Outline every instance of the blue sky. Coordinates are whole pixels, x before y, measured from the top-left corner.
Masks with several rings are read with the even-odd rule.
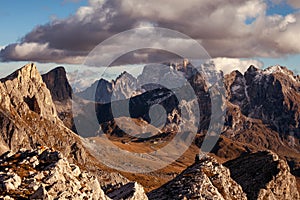
[[[290,5],[285,1],[278,3],[271,3],[273,2],[269,0],[268,4],[269,4],[267,11],[267,15],[272,15],[276,14],[285,16],[291,13],[294,13],[299,11],[299,9],[295,8],[294,7]]]
[[[67,1],[66,2],[59,0],[41,0],[43,1],[35,0],[28,0],[24,1],[20,0],[1,0],[0,13],[0,25],[1,29],[0,46],[3,46],[12,43],[16,42],[21,39],[24,35],[35,27],[35,26],[47,23],[53,18],[65,18],[74,13],[75,13],[78,7],[88,4],[86,1],[77,1],[73,2]]]
[[[78,19],[79,14],[76,14],[76,11],[84,7],[89,9],[82,9],[83,16],[89,16],[92,20],[95,15],[99,18],[103,16],[98,13],[102,11],[100,4],[106,5],[108,7],[112,5],[108,2],[100,1],[96,5],[97,0],[90,0],[90,3],[86,0],[29,0],[25,1],[19,0],[14,0],[6,1],[2,0],[0,10],[0,25],[1,29],[0,40],[0,47],[2,47],[16,43],[22,44],[21,40],[27,33],[31,33],[37,25],[44,25],[41,31],[48,30],[52,30],[52,25],[46,26],[56,19],[62,19],[61,25],[67,25],[67,19]],[[294,70],[300,69],[300,52],[294,51],[295,48],[283,49],[273,50],[273,45],[276,49],[276,42],[274,42],[275,46],[273,44],[269,47],[262,47],[261,54],[254,52],[252,56],[246,52],[236,56],[237,59],[255,59],[263,62],[265,67],[278,64],[289,67]],[[282,17],[278,23],[286,23],[283,18],[289,15],[297,15],[300,9],[284,1],[277,3],[272,3],[272,0],[266,0],[267,6],[265,18],[278,15]],[[10,62],[0,62],[0,76],[30,61],[41,62],[30,58],[26,59],[22,58],[9,58]],[[52,60],[50,59],[49,63],[45,64],[39,64],[42,71],[46,71],[54,66],[63,65],[70,69],[78,63],[69,63],[67,58],[67,62]],[[230,54],[225,48],[234,49],[230,46],[224,47],[224,51],[219,52],[212,47],[206,50],[213,56],[220,57],[226,57],[235,58],[235,55]],[[259,10],[257,16],[251,16],[251,12],[247,13],[244,21],[246,25],[257,27],[256,20],[258,22]],[[141,19],[146,20],[142,13],[130,13],[128,20],[130,23],[135,24]],[[162,18],[171,19],[168,15],[157,18],[149,15],[147,23],[153,21],[161,26],[164,26],[164,22],[158,22]],[[145,10],[155,10],[164,6],[163,4],[155,6],[154,3],[147,6]],[[298,22],[298,16],[296,16],[296,22],[287,22],[295,26]],[[179,6],[174,7],[174,12],[181,12]],[[269,56],[267,48],[270,48],[270,52],[275,50],[275,53]],[[187,36],[195,33],[195,29],[190,32],[186,32]],[[116,11],[122,13],[125,9],[120,11],[115,8],[111,8],[112,11]],[[176,24],[168,28],[182,27]],[[206,40],[203,44],[210,44],[211,40]],[[215,26],[220,26],[220,30],[222,23],[217,22]],[[104,21],[100,25],[113,23]],[[228,6],[227,1],[224,1],[224,8]],[[203,34],[199,32],[199,39],[200,41]],[[262,0],[252,0],[261,4]],[[232,5],[233,8],[238,8],[239,5]],[[124,16],[116,19],[123,19],[125,21]],[[218,28],[212,27],[208,27],[213,30]],[[188,30],[184,26],[182,30]],[[196,6],[191,5],[191,9]],[[224,36],[224,40],[229,37]],[[28,43],[33,42],[28,39]],[[17,60],[22,60],[22,62],[17,62]],[[127,5],[121,5],[126,8]],[[165,23],[167,26],[171,23]],[[264,43],[265,41],[259,42],[257,43]],[[132,24],[128,29],[133,27]],[[287,29],[291,25],[287,25]],[[49,40],[51,45],[52,40]],[[91,9],[93,13],[90,14]]]

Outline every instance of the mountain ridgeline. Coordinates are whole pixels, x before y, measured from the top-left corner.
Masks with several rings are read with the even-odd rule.
[[[224,102],[227,108],[224,127],[219,141],[213,150],[215,154],[225,159],[234,158],[244,152],[248,152],[254,150],[260,150],[269,149],[276,152],[287,160],[294,173],[297,175],[300,168],[300,159],[299,155],[300,147],[299,141],[300,137],[300,78],[285,67],[279,66],[275,66],[262,70],[251,65],[243,75],[240,71],[235,71],[224,76],[223,80],[226,93],[224,97]],[[154,104],[160,104],[166,110],[167,118],[162,135],[168,134],[172,134],[178,130],[181,119],[180,101],[176,98],[176,89],[181,91],[186,90],[179,87],[171,90],[159,84],[149,84],[149,82],[154,81],[160,83],[171,82],[175,85],[181,77],[179,73],[183,73],[183,76],[192,87],[195,93],[199,107],[200,117],[198,131],[199,135],[196,139],[196,144],[200,147],[206,132],[209,126],[211,114],[211,97],[210,88],[205,75],[193,70],[192,66],[188,65],[186,69],[181,68],[177,69],[169,68],[156,68],[150,65],[145,67],[143,72],[139,77],[135,78],[125,71],[114,81],[107,81],[103,79],[96,82],[89,88],[75,95],[95,103],[98,121],[104,133],[123,137],[127,134],[119,128],[113,119],[120,117],[130,117],[138,119],[142,119],[150,123],[149,111]],[[231,155],[225,154],[228,148],[224,141],[235,144],[236,148],[230,148]],[[147,76],[147,73],[155,74],[155,81]],[[111,107],[115,107],[120,111],[124,112],[113,113]],[[129,105],[128,112],[123,110]],[[192,102],[185,101],[185,105]],[[88,135],[96,135],[96,133],[91,133]],[[149,140],[154,139],[150,136]],[[167,80],[166,77],[172,77]]]
[[[122,148],[137,144],[152,147],[159,141],[168,142],[178,131],[183,121],[182,115],[183,109],[195,103],[192,98],[188,100],[177,99],[176,94],[186,90],[187,83],[192,86],[200,112],[198,132],[191,148],[200,147],[208,129],[212,113],[211,108],[212,94],[210,90],[213,86],[207,82],[202,73],[195,73],[190,65],[185,69],[166,68],[162,71],[158,67],[151,71],[158,79],[157,84],[150,84],[153,77],[147,76],[153,66],[146,66],[142,74],[136,78],[124,71],[116,80],[108,81],[101,79],[79,93],[73,94],[64,69],[60,66],[41,76],[33,63],[29,64],[0,80],[0,155],[0,181],[0,198],[10,199],[56,199],[60,198],[87,199],[236,199],[300,199],[297,189],[300,173],[299,115],[300,111],[300,78],[284,67],[276,66],[262,70],[251,66],[244,74],[235,71],[223,77],[226,93],[223,98],[226,107],[225,123],[219,140],[209,155],[196,159],[192,165],[170,178],[168,169],[175,169],[170,166],[160,171],[144,175],[120,173],[105,166],[88,151],[86,140],[92,138],[95,142],[101,134],[114,137],[114,142],[129,137],[118,125],[116,119],[134,118],[137,124],[153,123],[150,112],[154,105],[159,105],[165,109],[166,120],[161,128],[158,124],[159,134],[140,140],[131,136],[128,144],[121,143]],[[97,129],[77,130],[76,125],[83,123],[92,113],[96,114],[97,122],[91,125]],[[163,179],[163,183],[148,190],[148,185]],[[165,80],[172,82],[174,87],[169,88],[163,85]],[[112,107],[118,108],[118,116],[113,113]],[[178,166],[185,166],[183,162],[173,161]],[[129,105],[129,114],[121,109]],[[192,121],[192,113],[187,113],[188,118]],[[142,182],[145,177],[152,177],[148,181]],[[31,180],[35,180],[32,184],[28,184]],[[142,186],[134,181],[140,181]],[[181,78],[187,79],[186,83]]]

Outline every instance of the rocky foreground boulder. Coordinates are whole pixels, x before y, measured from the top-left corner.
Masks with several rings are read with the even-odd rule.
[[[148,200],[148,198],[144,191],[143,187],[137,183],[135,182],[131,182],[126,184],[120,188],[112,192],[107,194],[109,197],[115,200],[119,200],[120,199],[124,200],[128,199],[133,200]]]
[[[42,146],[35,150],[21,150],[14,154],[7,152],[0,157],[0,198],[11,199],[81,199],[109,199],[103,192],[97,179],[89,174],[81,171],[77,165],[71,164],[58,152]]]
[[[238,158],[228,162],[223,165],[219,164],[216,160],[209,156],[196,162],[185,170],[174,179],[157,189],[152,191],[147,194],[149,199],[204,199],[202,200],[210,199],[231,200],[233,199],[238,200],[242,199],[257,200],[282,200],[291,199],[296,200],[300,199],[295,178],[290,172],[290,170],[286,162],[270,151],[260,151],[260,152],[249,154],[245,154]]]
[[[148,193],[148,198],[154,200],[158,199],[163,200],[172,199],[176,200],[189,199],[200,199],[204,200],[208,199],[225,200],[243,200],[247,199],[245,194],[240,186],[230,177],[230,173],[228,169],[220,164],[213,158],[208,156],[200,161],[196,161],[193,165],[189,167],[174,179],[167,183],[161,187]]]
[[[231,176],[237,183],[241,185],[243,189],[247,194],[248,199],[251,200],[261,199],[262,200],[279,200],[291,199],[295,200],[300,198],[299,194],[297,190],[296,180],[294,176],[290,173],[289,167],[285,161],[281,159],[275,154],[270,151],[261,151],[256,153],[245,155],[233,160],[223,164],[230,169]]]

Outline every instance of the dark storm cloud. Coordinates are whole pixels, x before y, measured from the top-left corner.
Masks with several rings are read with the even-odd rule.
[[[296,53],[300,53],[300,42],[297,38],[300,30],[299,22],[300,18],[299,14],[284,16],[275,15],[273,16],[266,16],[266,10],[267,6],[264,0],[217,0],[213,1],[209,0],[174,0],[171,2],[168,0],[152,1],[142,0],[129,0],[125,1],[117,0],[104,1],[100,0],[90,0],[89,6],[79,8],[75,14],[66,19],[60,20],[55,20],[47,24],[39,26],[24,36],[20,43],[13,44],[9,45],[1,51],[0,56],[3,61],[18,60],[29,60],[45,62],[72,63],[81,63],[91,50],[102,41],[113,35],[132,28],[147,26],[156,26],[168,28],[176,30],[188,35],[197,40],[202,44],[212,57],[251,57],[258,56],[275,57],[287,54]],[[252,24],[246,24],[245,21],[250,18],[255,19]],[[139,57],[144,61],[149,56],[145,54]],[[296,1],[290,0],[294,5]]]

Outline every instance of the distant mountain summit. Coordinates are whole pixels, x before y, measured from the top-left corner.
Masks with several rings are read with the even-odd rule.
[[[109,81],[101,78],[101,79],[95,82],[89,87],[82,91],[74,94],[77,96],[90,101],[100,103],[109,103],[113,100],[122,100],[127,99],[136,95],[137,85],[137,79],[127,72],[122,72],[115,80]]]
[[[270,124],[272,129],[276,130],[276,131],[287,135],[292,131],[296,133],[300,132],[299,126],[300,118],[299,114],[300,110],[300,102],[299,98],[300,84],[300,79],[285,67],[276,66],[261,70],[251,66],[245,73],[244,75],[237,71],[232,73],[225,78],[227,84],[228,100],[232,103],[239,106],[243,114],[248,117],[256,119],[260,119],[265,123]]]

